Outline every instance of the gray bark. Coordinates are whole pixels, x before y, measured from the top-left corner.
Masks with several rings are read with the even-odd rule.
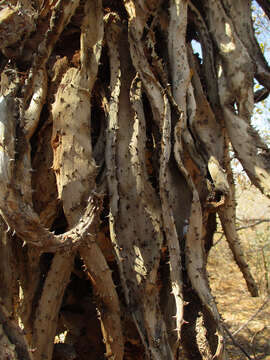
[[[227,359],[223,324],[209,286],[206,265],[213,232],[209,224],[218,213],[231,250],[252,296],[258,296],[256,285],[244,257],[235,227],[235,209],[233,179],[229,162],[229,148],[230,144],[251,180],[266,196],[270,197],[269,149],[251,125],[254,102],[262,98],[252,92],[254,77],[265,87],[263,97],[270,92],[270,70],[255,37],[251,17],[250,1],[216,0],[195,1],[175,0],[168,1],[130,0],[115,2],[108,0],[59,0],[55,1],[23,0],[0,3],[1,96],[0,101],[0,239],[0,261],[1,331],[8,350],[14,358],[36,359],[79,358],[146,359],[210,358]],[[202,60],[193,51],[190,41],[194,38],[201,43]],[[64,346],[54,346],[55,337],[65,331],[66,337]],[[269,17],[269,7],[266,1],[258,1]],[[25,336],[18,330],[18,322],[24,328]]]

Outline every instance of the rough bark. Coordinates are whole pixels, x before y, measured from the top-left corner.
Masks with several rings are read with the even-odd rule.
[[[222,321],[209,287],[206,266],[214,227],[212,222],[218,212],[231,249],[252,295],[257,296],[257,288],[244,258],[235,228],[235,209],[233,181],[229,160],[229,143],[251,180],[266,196],[270,197],[269,149],[250,124],[254,103],[268,95],[270,88],[270,70],[255,37],[252,22],[250,1],[214,0],[197,1],[107,0],[61,0],[53,1],[26,0],[0,4],[0,58],[1,80],[0,115],[0,239],[0,294],[3,299],[0,317],[2,338],[12,358],[39,359],[75,358],[157,359],[200,358],[226,359],[226,347]],[[252,94],[254,77],[266,88],[262,94]],[[199,41],[202,47],[202,60],[192,49],[192,39]],[[65,344],[54,345],[55,336],[67,331]],[[269,17],[268,2],[257,0]],[[25,339],[14,321],[24,327]],[[16,341],[21,350],[13,346]]]
[[[0,330],[1,336],[0,351],[0,355],[2,359],[10,358],[14,359],[31,360],[33,359],[32,355],[22,330],[21,330],[16,322],[12,318],[12,317],[5,308],[3,304],[1,298],[0,311]]]

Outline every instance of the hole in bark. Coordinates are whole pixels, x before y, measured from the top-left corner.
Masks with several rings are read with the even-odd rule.
[[[110,84],[110,61],[108,53],[108,48],[106,44],[103,47],[100,60],[100,64],[97,78],[98,78],[99,83],[101,83],[102,84],[105,91],[105,95],[109,95],[106,93]]]
[[[69,61],[72,61],[74,55],[77,54],[80,48],[80,35],[81,31],[80,28],[82,23],[84,11],[84,5],[80,4],[77,9],[75,13],[72,17],[68,25],[64,29],[60,37],[55,46],[54,51],[52,55],[68,56]]]
[[[47,104],[44,104],[44,105],[41,112],[39,122],[37,127],[30,141],[31,145],[31,158],[33,159],[35,155],[39,145],[42,137],[41,133],[42,131],[46,131],[45,124],[45,123],[49,118],[49,113]]]
[[[159,163],[160,137],[159,131],[157,127],[154,123],[151,107],[149,102],[144,92],[142,97],[145,117],[146,125],[146,149],[145,151],[147,174],[148,172],[149,180],[156,191],[159,191],[158,176]]]
[[[67,230],[68,224],[66,218],[64,214],[63,208],[61,207],[59,211],[59,213],[57,217],[54,221],[51,228],[51,231],[54,231],[56,235],[62,234],[63,233]]]
[[[171,288],[170,273],[169,260],[169,256],[168,249],[164,247],[164,249],[162,252],[162,254],[158,271],[158,285],[160,288],[160,308],[162,309],[166,309],[168,305],[169,300],[168,298],[168,294],[171,294]],[[166,317],[163,318],[167,318],[167,315]]]
[[[161,79],[159,79],[162,85],[165,87],[170,80],[167,77],[167,75],[165,79],[165,74],[169,73],[168,72],[169,57],[168,52],[168,47],[166,42],[167,40],[167,32],[163,30],[161,26],[155,26],[154,28],[155,36],[156,42],[155,40],[154,47],[155,51],[158,57],[161,61],[162,66],[162,70],[164,70],[163,74]],[[160,63],[159,63],[155,60],[151,59],[151,63],[153,60],[154,64],[153,64],[155,67],[155,62],[157,62],[157,67],[161,67]],[[157,75],[158,79],[159,78],[161,73],[160,71]]]
[[[100,178],[102,178],[102,174],[104,169],[104,158],[106,138],[105,130],[106,128],[106,118],[108,109],[107,107],[109,95],[108,91],[110,79],[110,67],[108,55],[108,50],[105,45],[102,50],[101,59],[96,81],[92,92],[91,103],[91,134],[93,149],[93,155],[95,159],[97,166],[99,166],[99,173],[95,182],[99,183]]]
[[[195,23],[189,22],[187,26],[186,37],[187,42],[191,42],[193,40],[199,41],[197,40],[199,39],[198,32],[195,25],[193,24]]]
[[[204,240],[206,256],[208,256],[210,250],[213,245],[213,237],[215,232],[217,228],[217,226],[216,213],[209,213],[209,214],[206,225],[206,234],[204,238]]]
[[[54,54],[53,52],[54,57],[56,55],[62,57],[67,56],[68,59],[75,67],[78,61],[78,58],[80,46],[80,33],[74,32],[73,34],[69,34],[68,31],[68,27],[67,30],[63,32],[61,36],[54,49]]]

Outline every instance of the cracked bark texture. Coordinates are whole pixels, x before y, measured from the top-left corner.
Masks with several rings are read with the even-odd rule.
[[[73,0],[26,0],[0,3],[0,59],[1,81],[0,112],[0,258],[0,318],[1,344],[11,358],[42,360],[103,358],[118,359],[227,359],[222,320],[209,287],[206,268],[216,214],[220,219],[231,250],[252,296],[258,296],[258,291],[242,250],[235,227],[234,187],[229,155],[231,145],[251,180],[266,196],[270,196],[269,149],[251,124],[254,103],[270,93],[270,70],[254,35],[250,1],[214,0],[194,1],[178,0]],[[254,78],[264,87],[263,96],[253,93]],[[201,43],[202,55],[195,54],[191,43],[193,39]],[[258,0],[258,4],[269,17],[268,1]]]

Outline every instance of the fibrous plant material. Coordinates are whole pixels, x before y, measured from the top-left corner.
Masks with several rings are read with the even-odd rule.
[[[270,90],[270,71],[255,37],[252,25],[250,1],[215,0],[195,1],[107,0],[41,1],[0,2],[0,66],[1,72],[0,123],[0,162],[1,258],[3,311],[9,312],[26,333],[25,339],[8,317],[1,319],[3,336],[13,357],[20,356],[9,334],[13,331],[27,358],[52,360],[60,351],[53,351],[55,336],[58,342],[64,332],[67,345],[65,356],[91,357],[118,359],[154,359],[203,358],[227,359],[224,328],[208,283],[206,264],[214,228],[209,225],[218,214],[235,259],[253,296],[258,296],[256,285],[243,255],[235,227],[235,210],[233,178],[229,162],[230,145],[253,183],[269,198],[269,149],[250,123],[254,102],[266,97]],[[263,94],[253,94],[254,77],[264,86]],[[202,53],[196,54],[192,47],[192,39],[201,44]],[[265,1],[257,1],[267,14],[269,10]],[[81,323],[82,313],[95,307]],[[94,334],[103,339],[104,347],[94,338]],[[3,320],[12,326],[5,328]]]

